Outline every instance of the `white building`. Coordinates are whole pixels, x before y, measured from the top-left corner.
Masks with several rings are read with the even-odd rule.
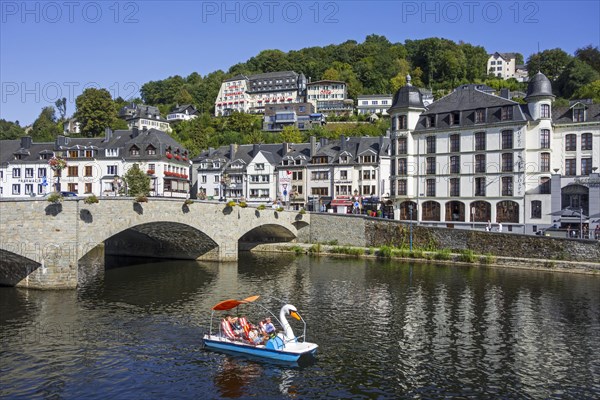
[[[514,78],[521,82],[526,81],[527,79],[527,72],[524,65],[516,65],[516,53],[502,53],[496,52],[489,55],[487,63],[487,72],[503,79]]]
[[[317,113],[322,113],[326,115],[336,114],[335,115],[352,113],[353,109],[353,100],[347,98],[347,86],[345,82],[328,80],[323,80],[319,81],[311,82],[307,84],[307,101],[313,104]]]
[[[264,113],[266,106],[276,104],[284,104],[304,102],[306,87],[306,79],[303,74],[299,74],[293,71],[281,71],[247,76],[241,75],[225,80],[222,84],[215,103],[215,116],[229,115],[234,111],[248,113]]]
[[[158,108],[154,106],[142,105],[134,103],[131,103],[126,106],[122,107],[119,113],[119,117],[123,119],[127,122],[129,130],[137,129],[140,130],[146,129],[147,130],[153,129],[160,130],[164,132],[171,132],[171,127],[168,121],[162,117]]]
[[[215,115],[218,116],[228,115],[234,112],[248,112],[250,107],[250,100],[251,96],[247,93],[248,87],[248,78],[242,75],[238,75],[234,77],[226,80],[222,84],[215,102]]]
[[[177,123],[182,121],[186,121],[194,119],[198,116],[199,112],[193,105],[189,104],[179,106],[178,104],[167,116],[167,121],[171,124]]]
[[[133,164],[137,164],[151,179],[150,196],[187,197],[189,193],[189,162],[187,152],[165,132],[154,130],[135,130],[129,131],[107,131],[104,138],[72,138],[59,136],[55,143],[33,143],[29,137],[24,137],[19,140],[9,140],[0,142],[0,196],[5,197],[39,196],[54,191],[73,192],[77,195],[113,196],[127,194],[122,177]],[[49,160],[55,156],[62,158],[66,161],[66,167],[59,173],[52,170],[48,164]]]
[[[195,187],[200,198],[231,198],[244,199],[250,203],[266,203],[279,200],[288,207],[295,209],[307,207],[311,210],[329,210],[338,211],[336,200],[347,202],[350,196],[364,204],[370,201],[377,207],[389,194],[389,138],[381,137],[340,138],[340,140],[330,142],[324,139],[318,143],[313,136],[310,143],[290,144],[247,145],[223,147],[215,150],[211,149],[193,161],[197,175]]]
[[[382,94],[378,95],[359,95],[357,99],[357,113],[360,115],[369,115],[374,114],[387,115],[387,110],[391,107],[393,95],[391,94]]]
[[[564,188],[569,186],[567,181],[557,173],[563,170],[572,178],[583,177],[587,180],[587,188],[568,188],[585,196],[583,211],[586,216],[600,214],[600,191],[593,187],[596,177],[592,166],[600,160],[593,149],[598,138],[598,113],[593,109],[589,119],[574,124],[564,116],[553,124],[552,107],[553,96],[549,80],[539,72],[531,79],[525,99],[528,103],[522,106],[511,100],[479,90],[476,85],[464,85],[427,107],[423,105],[420,92],[409,84],[399,90],[389,111],[392,119],[392,153],[391,190],[399,219],[409,219],[410,211],[415,220],[426,225],[482,229],[490,222],[495,225],[503,223],[506,231],[532,233],[560,222],[561,210],[565,209]],[[568,113],[584,118],[579,110],[586,108],[576,103]],[[563,151],[567,136],[570,143],[568,152]],[[565,131],[571,132],[563,137]]]

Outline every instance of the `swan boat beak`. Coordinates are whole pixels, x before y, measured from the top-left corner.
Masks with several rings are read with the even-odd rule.
[[[296,311],[290,311],[290,316],[291,316],[297,320],[301,320],[300,316],[299,315]]]

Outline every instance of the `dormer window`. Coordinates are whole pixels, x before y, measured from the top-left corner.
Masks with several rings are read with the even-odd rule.
[[[452,112],[450,115],[450,125],[459,125],[460,123],[460,112]]]
[[[146,153],[149,155],[156,155],[156,148],[154,146],[150,145],[146,148]]]
[[[347,164],[348,162],[348,157],[346,156],[341,156],[340,159],[340,163],[343,164]]]
[[[375,157],[372,155],[366,155],[362,157],[362,163],[374,163],[375,161]]]
[[[140,154],[140,149],[136,146],[135,145],[130,148],[130,155],[133,156],[139,156]]]
[[[484,123],[485,121],[485,109],[477,109],[475,112],[475,123]]]
[[[435,127],[435,115],[430,115],[432,116],[426,116],[425,119],[425,127],[427,128],[431,128]]]
[[[513,119],[513,107],[511,106],[503,106],[501,112],[501,120],[504,121],[509,121]]]
[[[583,108],[574,108],[573,111],[573,122],[584,122],[585,120],[585,109]]]
[[[72,150],[68,151],[68,157],[71,158],[77,158],[78,156],[78,151],[76,150]]]

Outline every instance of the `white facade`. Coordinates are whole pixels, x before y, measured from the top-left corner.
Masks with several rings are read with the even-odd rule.
[[[364,95],[358,96],[357,103],[357,113],[360,114],[370,115],[374,113],[384,115],[388,115],[387,111],[391,106],[393,97],[390,93],[385,95]]]
[[[500,53],[496,52],[496,53],[490,55],[487,62],[487,70],[489,74],[492,74],[503,79],[517,78],[516,71],[516,59],[514,53]]]
[[[335,113],[352,112],[353,108],[353,102],[347,98],[347,86],[345,82],[337,81],[322,80],[313,82],[307,84],[307,101],[313,104],[317,113],[325,113],[323,114]]]
[[[419,104],[419,96],[409,84],[396,95],[397,103],[391,108],[392,130],[391,192],[397,209],[397,218],[407,220],[412,209],[412,218],[421,224],[468,229],[483,229],[490,224],[495,227],[502,223],[505,231],[532,234],[549,227],[565,225],[565,210],[581,210],[586,217],[581,219],[586,228],[594,228],[600,221],[600,183],[595,168],[600,162],[600,123],[598,117],[600,105],[574,104],[571,108],[553,110],[551,84],[544,75],[538,73],[530,82],[525,105],[478,90],[474,85],[463,86],[428,107]]]
[[[251,96],[247,93],[248,87],[248,79],[240,76],[236,79],[223,82],[220,89],[215,102],[215,115],[220,116],[227,115],[232,112],[248,112],[251,106],[250,102]]]
[[[122,179],[123,175],[136,163],[151,179],[150,196],[180,197],[184,198],[189,195],[189,162],[186,150],[178,147],[174,141],[164,149],[159,146],[164,140],[147,140],[141,137],[139,143],[130,131],[119,131],[106,138],[91,138],[93,139],[59,137],[56,143],[32,143],[29,138],[22,138],[21,142],[13,140],[1,142],[3,152],[0,167],[0,196],[5,197],[39,196],[55,191],[72,192],[79,196],[95,195],[101,196],[127,195],[127,189]],[[65,159],[66,167],[59,172],[53,171],[47,162],[54,156]],[[141,132],[140,135],[167,135],[163,132]]]
[[[163,119],[159,116],[155,118],[144,118],[142,117],[138,118],[134,118],[127,121],[128,127],[131,130],[138,128],[140,130],[147,129],[145,130],[154,129],[160,130],[166,132],[171,132],[172,130],[170,125],[168,121]]]

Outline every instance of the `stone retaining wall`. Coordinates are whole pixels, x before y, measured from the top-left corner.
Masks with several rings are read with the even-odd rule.
[[[429,227],[413,225],[413,247],[432,250],[445,248],[455,250],[469,249],[478,254],[491,254],[496,256],[516,258],[530,258],[554,260],[564,260],[600,263],[600,241],[559,238],[507,233],[488,232],[476,230],[465,230]],[[385,245],[400,247],[409,247],[410,233],[410,225],[396,221],[356,216],[348,216],[325,214],[311,214],[310,243],[335,243],[342,245],[365,247],[379,247]]]

